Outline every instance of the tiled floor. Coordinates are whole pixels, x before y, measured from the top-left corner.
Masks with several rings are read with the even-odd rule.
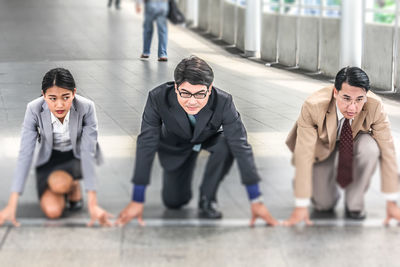
[[[154,86],[173,78],[173,71],[177,63],[184,57],[194,54],[209,62],[215,73],[215,86],[230,92],[247,128],[250,142],[253,146],[259,171],[263,178],[262,187],[266,204],[276,218],[283,220],[289,216],[293,203],[291,180],[294,171],[290,163],[290,154],[283,142],[297,117],[303,101],[312,92],[331,82],[276,68],[269,68],[231,53],[197,31],[175,26],[169,26],[169,61],[165,63],[156,62],[157,37],[153,43],[153,54],[147,62],[138,58],[141,52],[141,17],[136,14],[131,0],[123,2],[121,10],[107,9],[105,0],[63,0],[0,0],[0,157],[0,167],[2,174],[0,181],[0,207],[6,205],[18,151],[20,129],[27,102],[40,95],[41,78],[49,68],[60,66],[70,69],[76,79],[79,93],[95,101],[98,115],[101,144],[106,157],[106,164],[98,169],[100,184],[99,203],[115,215],[128,203],[130,196],[136,137],[139,131],[141,116],[147,94]],[[384,201],[379,190],[379,175],[375,175],[367,199],[368,219],[364,225],[354,225],[343,220],[343,204],[339,203],[335,220],[318,220],[317,226],[310,228],[299,226],[291,229],[263,227],[261,223],[254,229],[246,227],[250,212],[245,189],[240,183],[237,167],[233,167],[220,188],[219,201],[225,217],[221,222],[210,224],[196,219],[197,189],[208,154],[202,153],[198,161],[193,188],[195,196],[187,208],[177,212],[165,210],[160,200],[161,170],[157,160],[153,169],[152,184],[148,189],[144,217],[149,226],[141,229],[134,222],[124,229],[86,229],[83,224],[89,220],[86,211],[55,221],[47,221],[38,206],[32,171],[19,205],[18,217],[24,225],[20,228],[0,227],[0,266],[54,266],[55,261],[60,266],[185,266],[299,266],[398,266],[399,229],[394,226],[385,229],[381,224],[385,214]],[[397,99],[384,99],[391,120],[396,147],[400,147],[400,115]]]

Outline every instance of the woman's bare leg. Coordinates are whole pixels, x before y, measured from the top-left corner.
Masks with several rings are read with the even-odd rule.
[[[66,172],[61,170],[57,170],[52,172],[49,176],[48,182],[49,188],[45,191],[40,200],[40,204],[41,208],[47,217],[53,219],[58,218],[62,215],[65,205],[65,200],[64,195],[70,192],[74,181],[71,175]]]

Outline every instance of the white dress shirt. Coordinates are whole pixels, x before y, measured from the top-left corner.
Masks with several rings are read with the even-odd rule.
[[[63,123],[50,112],[51,114],[51,118],[53,129],[53,149],[56,150],[63,152],[67,151],[72,150],[72,146],[69,129],[69,117],[70,113],[68,110],[68,112],[64,119]]]

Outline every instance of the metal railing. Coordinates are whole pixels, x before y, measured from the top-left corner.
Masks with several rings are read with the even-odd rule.
[[[400,6],[400,0],[396,0],[391,8],[378,7],[374,7],[377,1],[371,0],[363,0],[364,8],[364,16],[363,20],[364,26],[369,23],[375,23],[388,24],[393,25],[392,52],[392,60],[391,64],[392,68],[391,79],[391,90],[387,91],[387,93],[396,93],[399,89],[400,85],[395,83],[397,83],[398,74],[397,72],[398,66],[398,61],[399,55],[398,51],[399,43],[398,44],[399,34],[398,30],[399,26]],[[393,19],[391,22],[387,21],[381,21],[375,17],[376,14],[380,14],[393,15]]]
[[[263,0],[263,13],[269,13],[289,15],[293,15],[298,17],[303,16],[312,16],[319,17],[318,26],[318,43],[317,45],[318,52],[317,74],[320,70],[320,64],[322,36],[322,21],[321,23],[323,17],[340,17],[340,5],[332,5],[331,1],[327,0],[316,0],[312,1],[306,0],[296,0],[292,1],[282,0]],[[296,29],[296,63],[294,67],[298,67],[299,61],[299,29],[300,25],[297,22]],[[270,65],[279,61],[279,29],[279,19],[277,25],[277,38],[276,45],[277,49],[276,62],[268,63]]]
[[[265,12],[285,14],[300,15],[305,15],[318,16],[322,14],[322,16],[336,17],[340,17],[340,5],[333,5],[327,0],[319,0],[315,1],[311,0],[295,0],[290,2],[283,0],[263,0],[263,11]]]

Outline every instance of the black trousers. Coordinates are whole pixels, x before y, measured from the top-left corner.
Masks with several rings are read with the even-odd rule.
[[[202,148],[210,152],[210,155],[207,162],[202,182],[200,188],[200,197],[206,197],[207,199],[216,201],[217,191],[220,183],[231,168],[234,159],[226,140],[222,133],[216,135],[202,144]],[[194,169],[199,152],[193,151],[180,168],[172,171],[168,171],[164,170],[163,175],[163,181],[162,198],[165,206],[172,209],[177,209],[188,203],[192,197],[192,191],[191,187]]]

